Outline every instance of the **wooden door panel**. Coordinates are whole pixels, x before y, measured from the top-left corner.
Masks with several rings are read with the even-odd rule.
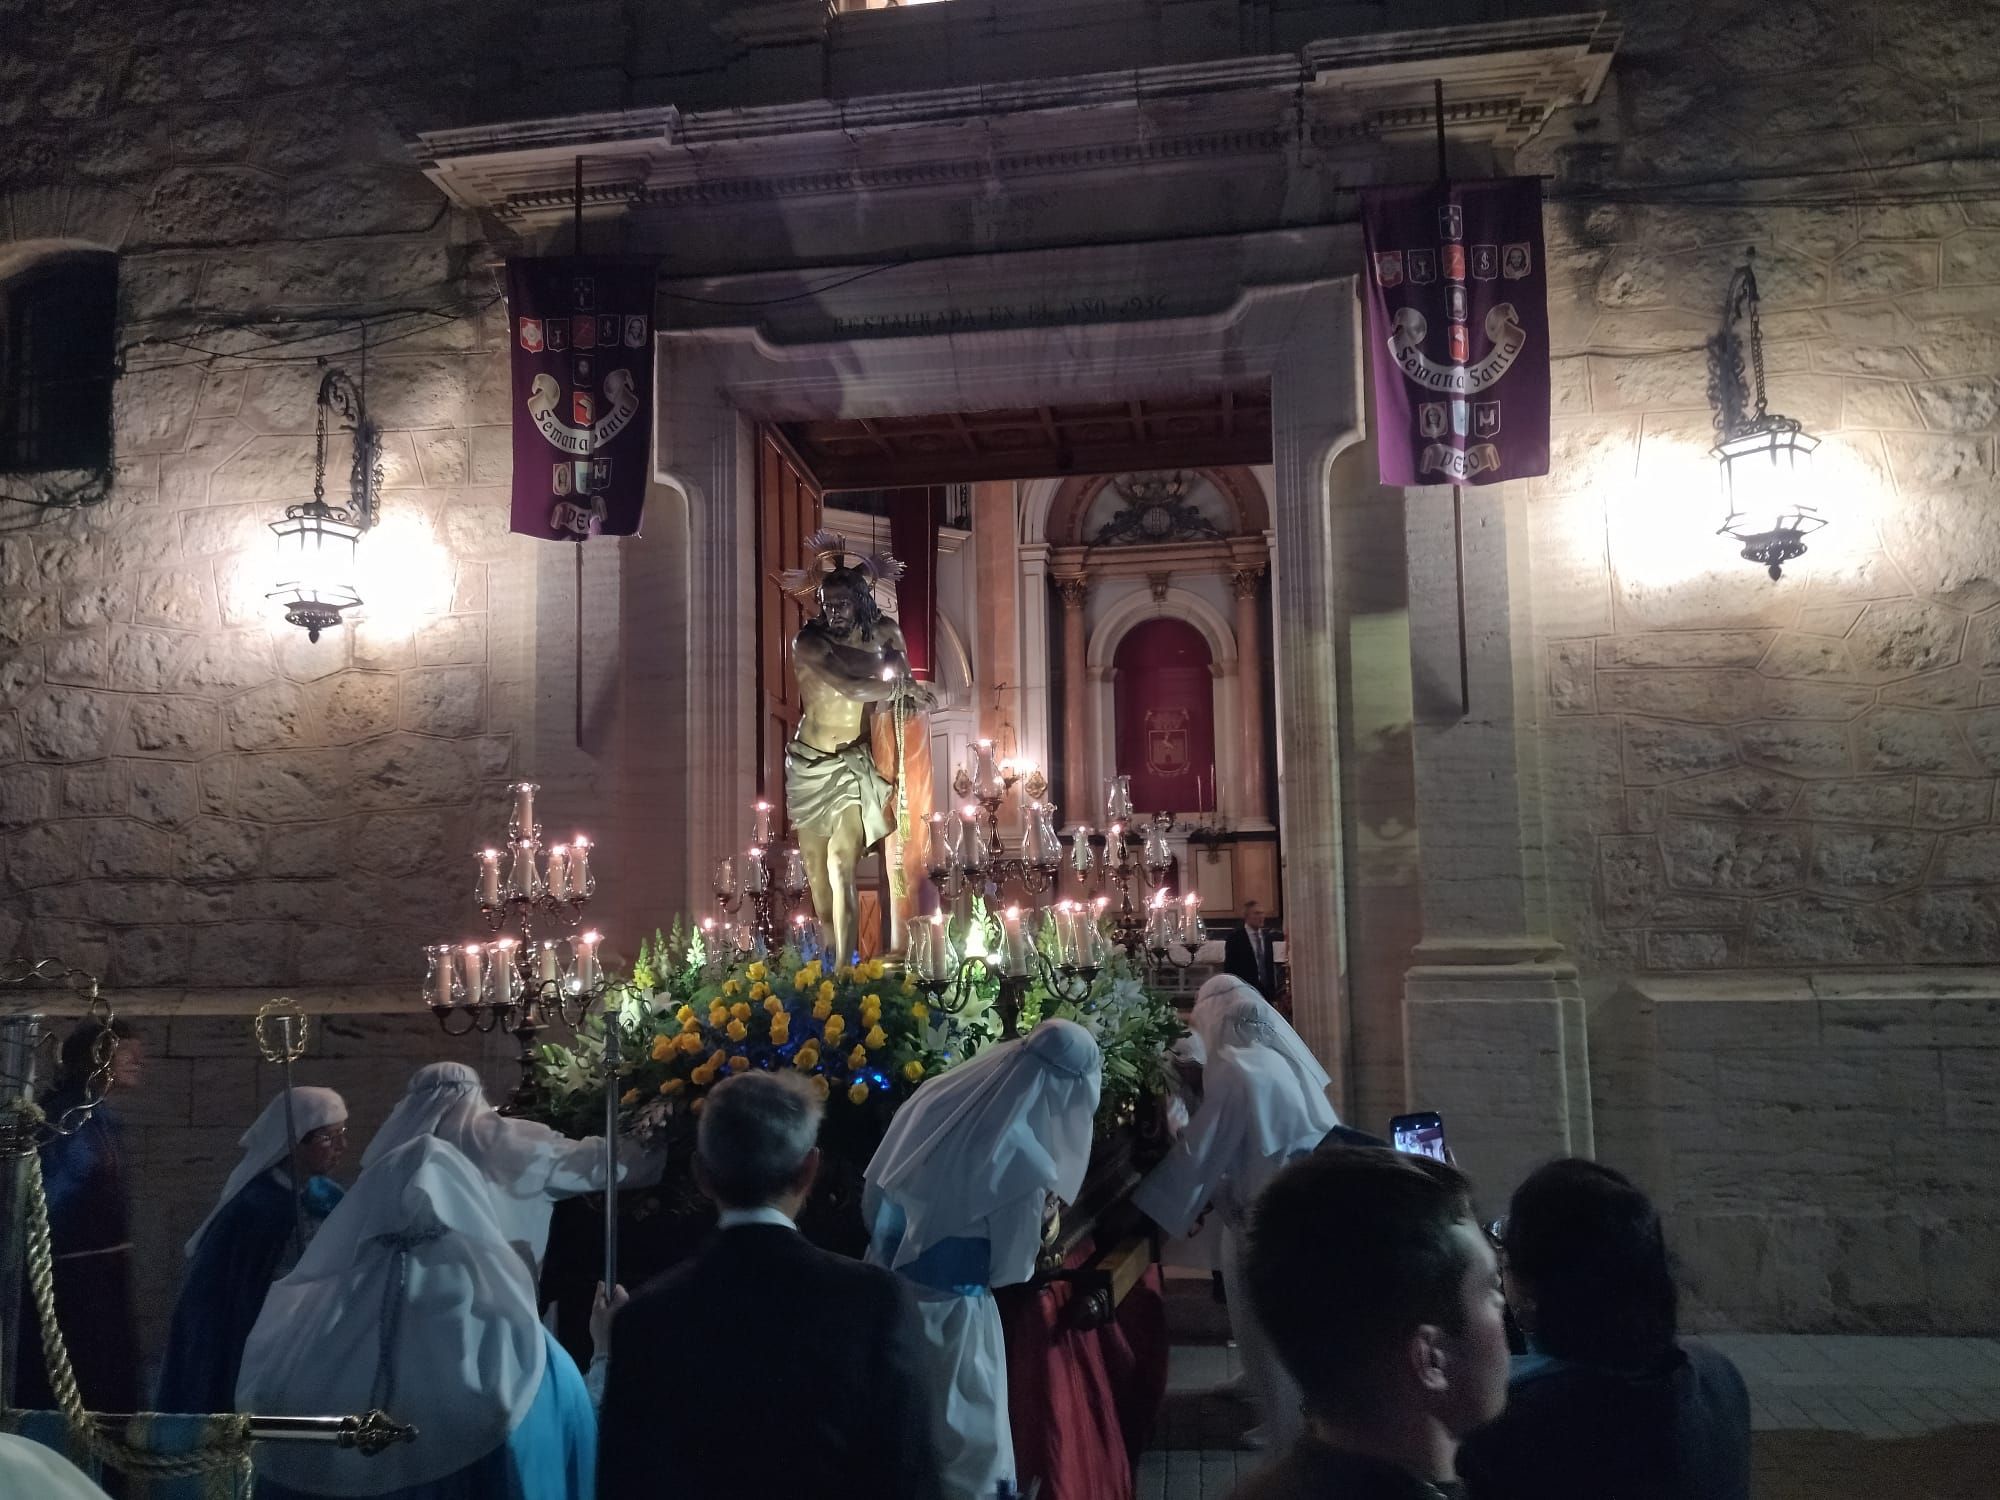
[[[820,488],[772,430],[760,427],[757,504],[759,732],[758,759],[761,796],[775,806],[774,828],[787,829],[783,779],[783,750],[802,710],[796,684],[787,659],[788,646],[805,618],[805,608],[783,592],[777,580],[781,571],[805,566],[804,540],[820,528],[822,500]]]

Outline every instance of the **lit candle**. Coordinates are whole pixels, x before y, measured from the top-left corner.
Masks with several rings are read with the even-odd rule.
[[[562,976],[560,950],[556,940],[547,939],[540,941],[537,980],[538,985],[549,985],[560,984]]]
[[[1180,941],[1192,951],[1200,944],[1202,936],[1200,912],[1201,898],[1198,893],[1189,892],[1183,899],[1182,906]]]
[[[761,800],[753,804],[753,843],[760,846],[768,845],[772,840],[772,803]]]
[[[944,979],[949,958],[948,943],[944,914],[940,912],[932,915],[930,926],[930,933],[925,955],[927,967],[924,977],[933,982],[940,982]]]
[[[433,944],[425,946],[426,970],[424,985],[424,1000],[427,1005],[439,1008],[449,1008],[463,998],[453,960],[454,946],[450,944]]]
[[[961,809],[960,817],[963,821],[962,838],[962,856],[964,867],[974,874],[982,873],[986,867],[987,850],[984,835],[977,823],[978,809],[970,804]]]
[[[472,1004],[483,1003],[486,998],[484,990],[483,950],[480,944],[465,944],[461,951],[461,962],[466,1000]]]
[[[556,845],[549,850],[546,864],[545,885],[548,896],[555,901],[563,901],[568,898],[569,886],[568,866],[569,852],[567,845]]]
[[[601,978],[597,951],[601,942],[601,933],[591,930],[576,935],[571,940],[573,958],[570,987],[575,993],[589,993],[596,988]]]
[[[577,834],[570,844],[567,899],[574,901],[586,901],[594,892],[594,876],[588,863],[592,843],[585,835]]]
[[[748,851],[748,861],[745,871],[745,887],[752,895],[764,892],[769,886],[769,872],[765,862],[763,847],[753,847]]]
[[[479,854],[480,868],[478,895],[478,904],[483,908],[489,909],[498,905],[501,899],[501,855],[498,849],[487,848]]]
[[[801,897],[809,885],[809,873],[802,851],[795,847],[788,847],[784,852],[783,871],[781,885],[786,894],[795,899]]]
[[[535,783],[521,782],[513,785],[514,802],[510,823],[510,837],[517,839],[533,836],[535,832],[534,795],[538,787]]]
[[[507,889],[508,899],[532,901],[539,898],[542,892],[540,876],[535,863],[536,841],[530,837],[515,841]]]
[[[1003,913],[1003,961],[1006,973],[1012,976],[1024,975],[1027,970],[1026,940],[1022,925],[1022,914],[1019,906],[1008,906]]]
[[[737,878],[734,860],[727,855],[718,859],[714,869],[713,884],[714,892],[718,897],[733,898],[737,892]]]
[[[1093,831],[1088,824],[1079,823],[1074,830],[1071,857],[1072,867],[1077,877],[1086,877],[1094,865],[1094,853],[1091,843]]]
[[[489,947],[488,983],[492,991],[490,998],[499,1003],[511,1003],[519,999],[520,977],[516,964],[519,941],[512,937],[503,937],[495,940]]]

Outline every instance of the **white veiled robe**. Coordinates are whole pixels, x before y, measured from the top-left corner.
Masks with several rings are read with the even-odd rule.
[[[287,1130],[286,1091],[281,1088],[238,1141],[244,1154],[227,1179],[216,1205],[185,1244],[185,1255],[193,1257],[211,1222],[251,1181],[288,1160],[292,1145]],[[312,1086],[292,1087],[292,1122],[301,1140],[313,1130],[344,1123],[349,1116],[343,1098],[334,1090]]]
[[[373,1161],[315,1238],[296,1270],[273,1286],[246,1345],[237,1386],[238,1410],[281,1415],[345,1414],[382,1407],[419,1430],[417,1439],[369,1457],[310,1444],[269,1444],[258,1455],[260,1474],[283,1485],[321,1495],[376,1495],[445,1479],[503,1446],[538,1394],[548,1356],[533,1285],[502,1231],[487,1184],[465,1157],[440,1139],[421,1137]]]
[[[1295,1156],[1312,1151],[1339,1120],[1325,1093],[1329,1078],[1296,1032],[1250,985],[1232,976],[1218,975],[1201,986],[1191,1022],[1204,1058],[1202,1104],[1166,1159],[1143,1182],[1132,1200],[1169,1234],[1182,1235],[1211,1202],[1221,1218],[1220,1260],[1232,1330],[1261,1422],[1259,1437],[1274,1451],[1282,1451],[1299,1434],[1298,1392],[1255,1317],[1241,1273],[1242,1236],[1257,1193]]]
[[[541,1123],[501,1116],[486,1099],[478,1073],[464,1064],[443,1061],[417,1070],[405,1094],[373,1138],[362,1158],[364,1170],[413,1139],[432,1135],[452,1145],[483,1175],[494,1197],[494,1209],[506,1239],[513,1244],[534,1275],[539,1276],[555,1202],[562,1198],[603,1190],[606,1184],[605,1146],[601,1136],[573,1141]],[[627,1141],[619,1142],[619,1183],[639,1187],[655,1179],[663,1161]]]
[[[868,1258],[910,1278],[930,1347],[935,1428],[948,1500],[987,1500],[1014,1472],[1003,1333],[989,1288],[1023,1282],[1033,1277],[1048,1198],[1075,1200],[1087,1169],[1101,1080],[1099,1048],[1084,1027],[1049,1019],[1018,1041],[998,1044],[921,1086],[895,1117],[866,1174],[863,1210],[874,1236]],[[968,1287],[943,1267],[982,1264],[983,1284]]]

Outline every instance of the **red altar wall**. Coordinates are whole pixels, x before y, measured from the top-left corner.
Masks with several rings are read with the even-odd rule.
[[[1133,805],[1138,812],[1187,812],[1211,810],[1215,807],[1214,740],[1211,652],[1200,631],[1183,620],[1162,617],[1135,626],[1121,641],[1114,656],[1117,770],[1131,777]]]

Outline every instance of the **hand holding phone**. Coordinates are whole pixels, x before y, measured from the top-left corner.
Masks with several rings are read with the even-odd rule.
[[[1441,1117],[1436,1111],[1408,1113],[1394,1117],[1389,1126],[1392,1143],[1395,1149],[1412,1154],[1422,1155],[1442,1163],[1450,1161]]]

